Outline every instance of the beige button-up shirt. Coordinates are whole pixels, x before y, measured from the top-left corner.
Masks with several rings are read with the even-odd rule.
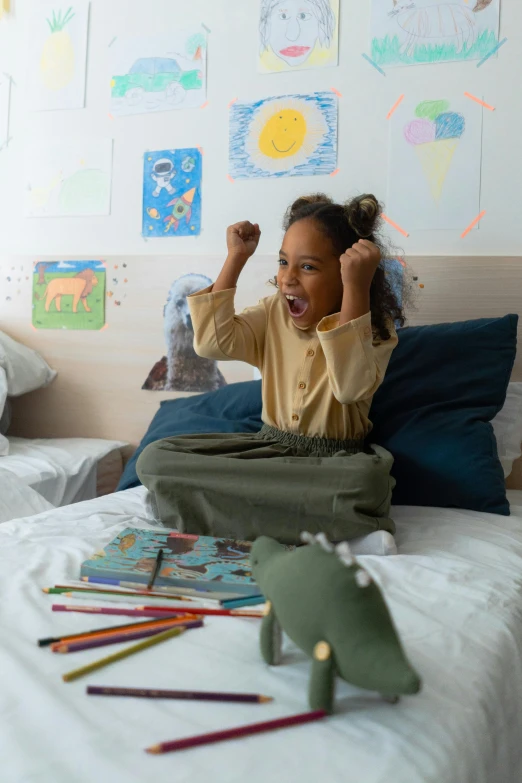
[[[397,336],[392,328],[390,340],[379,342],[373,335],[370,313],[339,326],[339,313],[324,318],[315,329],[301,330],[295,326],[283,297],[279,292],[236,315],[234,307],[235,288],[214,293],[210,287],[188,298],[195,336],[194,345],[196,353],[202,357],[221,361],[230,360],[243,361],[258,368],[262,373],[263,422],[281,430],[307,436],[346,440],[364,438],[372,427],[368,415],[373,395],[382,382],[391,354],[397,343]]]

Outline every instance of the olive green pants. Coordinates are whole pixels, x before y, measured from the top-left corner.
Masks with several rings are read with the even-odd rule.
[[[137,472],[143,484],[152,494],[152,503],[158,518],[166,525],[185,533],[250,540],[265,534],[287,544],[298,544],[301,532],[325,532],[331,541],[349,540],[381,529],[394,533],[394,523],[389,517],[391,495],[395,482],[389,473],[394,460],[390,453],[378,446],[363,450],[362,441],[334,441],[291,434],[265,425],[258,434],[212,434],[167,438],[147,446],[137,462]]]

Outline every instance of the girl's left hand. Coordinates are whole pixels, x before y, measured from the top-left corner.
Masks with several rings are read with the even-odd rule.
[[[372,242],[362,238],[343,254],[340,259],[341,269],[341,274],[343,285],[351,287],[355,286],[369,290],[371,284],[377,268],[381,260],[381,253],[379,248]]]

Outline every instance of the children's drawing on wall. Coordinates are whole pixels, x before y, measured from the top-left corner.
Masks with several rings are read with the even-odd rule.
[[[109,215],[111,207],[111,192],[113,144],[111,139],[99,140],[85,140],[76,141],[52,141],[30,147],[25,156],[25,174],[26,188],[25,213],[29,217]]]
[[[475,103],[459,96],[453,99],[422,100],[405,99],[391,119],[390,169],[387,212],[408,231],[430,229],[461,229],[466,227],[479,212],[480,196],[482,132],[482,108]]]
[[[61,261],[59,262],[38,262],[34,265],[33,284],[32,323],[36,329],[100,330],[105,325],[105,297],[106,269],[101,261]]]
[[[144,156],[143,205],[143,215],[142,236],[147,237],[164,237],[197,236],[201,230],[201,199],[202,155],[198,148],[186,148],[148,152]]]
[[[213,391],[227,384],[215,361],[201,358],[195,353],[193,345],[194,337],[193,327],[187,300],[188,296],[211,285],[212,281],[204,275],[189,273],[175,280],[171,287],[164,310],[164,333],[168,354],[154,365],[142,388],[153,391],[176,391],[199,392]]]
[[[118,37],[109,49],[111,97],[110,111],[113,116],[121,116],[179,109],[200,107],[206,100],[206,59],[207,43],[205,34],[199,29],[188,32],[177,31],[168,36],[159,36],[155,38],[134,38]]]
[[[0,151],[8,144],[9,138],[9,123],[10,101],[10,89],[11,81],[7,76],[0,75]]]
[[[500,0],[372,0],[372,58],[380,65],[387,66],[410,65],[480,59],[491,51],[498,41],[500,8]]]
[[[27,40],[24,54],[27,64],[27,98],[29,108],[35,111],[84,108],[85,102],[85,93],[88,31],[89,23],[89,0],[37,0],[31,4],[27,22]]]
[[[259,72],[266,73],[309,69],[338,65],[339,0],[261,0],[260,7],[259,33],[260,39]]]
[[[234,102],[230,109],[230,158],[229,173],[235,179],[264,177],[303,176],[329,174],[335,170],[337,162],[337,98],[333,92],[319,92],[307,95],[291,95],[263,99],[256,102]]]

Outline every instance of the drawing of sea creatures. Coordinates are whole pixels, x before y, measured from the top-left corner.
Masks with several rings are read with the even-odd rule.
[[[394,8],[390,15],[396,17],[397,23],[406,34],[406,40],[402,43],[400,51],[402,55],[413,56],[417,45],[455,44],[457,54],[462,51],[465,44],[468,49],[475,43],[477,35],[477,28],[472,11],[455,3],[448,3],[434,4],[419,8],[419,0],[410,1],[406,0],[393,0]]]
[[[87,313],[91,311],[87,303],[87,296],[92,292],[93,286],[98,285],[98,280],[93,270],[88,268],[80,272],[74,277],[53,278],[48,284],[43,296],[46,300],[45,305],[45,309],[48,313],[51,303],[55,300],[57,312],[61,312],[61,300],[62,296],[73,296],[72,312],[76,314],[78,305],[80,298]]]
[[[156,187],[152,194],[156,199],[160,194],[164,188],[169,195],[173,195],[175,191],[171,184],[171,180],[177,175],[172,162],[169,158],[163,158],[155,162],[151,175],[152,179],[156,182]]]
[[[118,545],[118,549],[124,554],[125,554],[127,550],[133,547],[136,542],[136,535],[132,533],[128,534],[121,539]]]
[[[175,232],[184,216],[188,225],[192,214],[192,206],[196,192],[196,188],[192,188],[181,196],[181,197],[173,200],[166,206],[173,207],[171,215],[167,216],[164,220],[166,224],[165,233],[169,231],[172,226]]]

